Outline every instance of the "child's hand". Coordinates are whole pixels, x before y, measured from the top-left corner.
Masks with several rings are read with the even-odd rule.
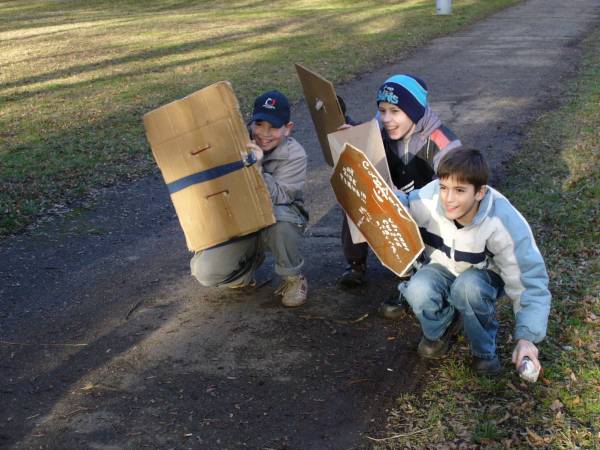
[[[259,165],[260,165],[264,156],[264,151],[253,141],[251,141],[251,142],[247,144],[247,146],[254,154],[256,158],[258,166]]]
[[[523,339],[519,339],[512,354],[512,362],[514,363],[517,370],[521,376],[529,381],[535,381],[541,369],[541,365],[538,359],[539,352],[536,346],[531,342]],[[533,374],[528,376],[524,371]],[[529,368],[528,365],[532,365]]]
[[[337,130],[342,130],[352,128],[353,126],[349,124],[345,123],[343,124],[337,128],[339,129]]]

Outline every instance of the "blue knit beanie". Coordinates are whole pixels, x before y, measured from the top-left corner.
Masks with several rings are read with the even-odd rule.
[[[392,104],[396,105],[416,124],[424,115],[427,104],[427,87],[424,81],[416,77],[406,74],[400,74],[389,77],[379,89],[377,95],[377,104],[383,101]]]

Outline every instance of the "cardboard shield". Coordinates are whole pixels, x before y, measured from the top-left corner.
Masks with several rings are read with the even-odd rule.
[[[329,166],[333,167],[334,163],[328,141],[327,136],[328,134],[338,130],[339,127],[345,123],[345,119],[338,101],[333,84],[323,77],[297,63],[295,67],[303,89],[304,95],[320,144],[325,160]]]
[[[331,178],[331,183],[337,199],[344,210],[359,229],[383,265],[399,276],[404,275],[425,248],[416,223],[375,168],[359,149],[347,144],[339,158]]]
[[[378,121],[374,119],[369,122],[346,129],[337,131],[327,135],[334,163],[337,163],[338,159],[344,148],[346,143],[362,150],[367,158],[389,186],[393,186],[379,126]],[[348,222],[352,240],[356,244],[367,241],[349,217]]]
[[[235,237],[249,234],[275,223],[270,197],[262,176],[252,162],[246,145],[250,140],[239,109],[239,105],[232,88],[228,82],[219,82],[181,99],[158,108],[146,114],[143,119],[147,137],[168,188],[189,249],[195,251],[211,247]]]

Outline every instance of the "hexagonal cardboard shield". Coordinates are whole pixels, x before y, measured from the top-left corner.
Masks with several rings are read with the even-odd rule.
[[[345,148],[345,144],[349,144],[356,148],[361,149],[369,161],[374,165],[378,172],[384,179],[389,186],[392,186],[392,181],[387,161],[385,150],[377,120],[374,119],[368,122],[332,133],[327,135],[334,163],[335,164],[338,160],[341,153]],[[352,242],[356,244],[366,242],[366,240],[354,224],[350,218],[348,218],[348,225],[351,236]]]
[[[331,184],[339,203],[363,235],[383,265],[399,276],[404,275],[425,248],[417,224],[375,168],[366,157],[363,152],[350,144],[346,144],[335,167],[331,180]]]

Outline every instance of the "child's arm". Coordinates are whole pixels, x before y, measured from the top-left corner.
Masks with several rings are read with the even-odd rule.
[[[539,366],[535,344],[544,339],[546,332],[551,300],[551,295],[548,289],[548,276],[543,258],[538,249],[529,225],[517,210],[505,199],[501,198],[495,202],[495,206],[498,223],[498,227],[488,241],[487,247],[493,255],[493,259],[505,284],[505,292],[512,301],[515,315],[515,325],[512,337],[517,341],[514,358],[515,365],[519,367],[522,362],[523,357],[527,356]]]
[[[272,201],[274,205],[281,204],[288,204],[297,200],[301,200],[306,179],[307,163],[307,156],[300,144],[292,140],[289,144],[289,158],[274,166],[275,168],[270,171],[264,167],[262,173]]]
[[[414,189],[408,193],[405,192],[400,189],[394,188],[393,191],[396,196],[400,201],[408,210],[417,223],[424,223],[432,214],[432,212],[437,204],[437,196],[439,191],[438,182],[434,180],[421,188],[417,189]]]
[[[401,190],[394,187],[393,191],[396,196],[404,206],[410,209],[409,199],[408,194]]]

